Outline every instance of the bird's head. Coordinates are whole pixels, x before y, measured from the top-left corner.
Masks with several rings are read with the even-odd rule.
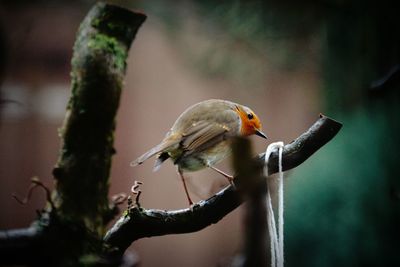
[[[267,136],[262,132],[262,128],[260,120],[256,114],[249,108],[245,106],[240,105],[236,105],[236,110],[235,110],[238,114],[241,120],[241,130],[240,130],[242,135],[245,136],[253,135],[254,134],[264,138],[267,139]]]

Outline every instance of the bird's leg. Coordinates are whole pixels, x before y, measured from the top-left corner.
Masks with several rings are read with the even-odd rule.
[[[208,167],[217,172],[223,176],[228,180],[231,185],[233,185],[233,183],[234,177],[220,170],[213,166],[209,165]]]
[[[178,172],[182,180],[182,181],[186,195],[190,206],[194,205],[193,204],[193,202],[190,197],[186,184],[185,179],[181,170],[178,167]]]

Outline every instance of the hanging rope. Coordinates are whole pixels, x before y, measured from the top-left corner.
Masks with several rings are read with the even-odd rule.
[[[271,189],[270,179],[267,180],[268,186],[266,199],[267,211],[268,230],[270,237],[271,259],[271,267],[284,267],[284,230],[283,232],[284,219],[283,215],[284,211],[283,177],[282,164],[282,154],[284,143],[282,142],[271,143],[266,149],[265,156],[264,175],[269,178],[268,173],[268,163],[271,153],[278,148],[279,158],[278,193],[278,231],[277,231],[274,212],[272,205],[272,201],[270,187]]]

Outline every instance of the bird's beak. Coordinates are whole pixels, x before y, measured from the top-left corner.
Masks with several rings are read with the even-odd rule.
[[[264,133],[257,129],[255,129],[255,134],[263,138],[267,139],[267,137]]]

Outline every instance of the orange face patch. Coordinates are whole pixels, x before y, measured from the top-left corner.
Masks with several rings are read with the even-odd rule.
[[[240,106],[236,106],[236,110],[235,110],[238,114],[241,120],[241,134],[245,136],[252,135],[256,133],[256,130],[261,130],[261,123],[258,117],[254,112],[250,110],[247,112],[241,107]]]

